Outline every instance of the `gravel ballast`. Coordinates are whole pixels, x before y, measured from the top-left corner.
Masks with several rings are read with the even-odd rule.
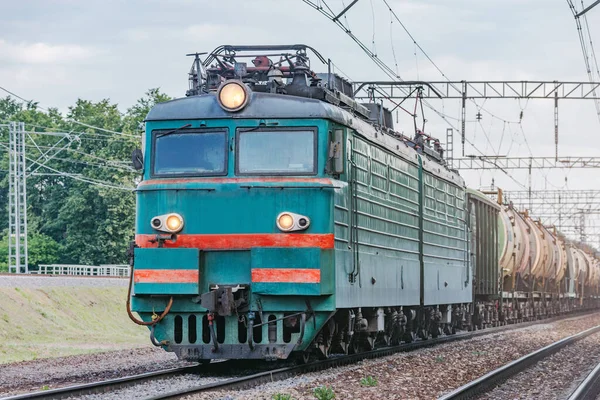
[[[134,400],[151,398],[157,395],[186,389],[190,387],[210,384],[227,378],[204,377],[190,374],[186,375],[178,376],[167,379],[149,382],[120,390],[100,394],[70,397],[66,400]]]
[[[128,376],[170,368],[179,367],[192,364],[179,361],[173,353],[169,353],[159,348],[147,347],[127,350],[57,358],[39,360],[10,364],[0,365],[0,396],[67,386]]]
[[[371,399],[375,398],[396,399],[434,399],[500,366],[560,339],[600,324],[600,314],[596,314],[527,327],[511,331],[492,334],[406,353],[400,353],[379,359],[363,361],[357,364],[300,376],[268,384],[246,391],[225,391],[189,396],[185,399],[221,399],[250,400],[258,399],[271,400],[275,394],[289,394],[294,399],[314,399],[313,390],[318,387],[325,386],[332,388],[337,399]],[[377,382],[376,386],[369,387],[361,384],[361,378],[373,377]]]
[[[596,366],[600,357],[600,332],[590,336],[565,347],[554,354],[542,360],[516,375],[491,391],[480,397],[481,400],[506,399],[533,399],[556,400],[566,399],[586,377],[591,370]]]

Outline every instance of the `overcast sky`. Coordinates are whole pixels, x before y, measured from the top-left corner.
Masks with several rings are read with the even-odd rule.
[[[277,44],[304,43],[317,49],[354,80],[381,79],[386,77],[343,31],[300,0],[238,0],[102,1],[2,0],[0,4],[0,85],[26,98],[64,110],[79,98],[94,100],[109,98],[124,111],[149,88],[158,87],[173,97],[184,96],[191,59],[185,53],[211,50],[221,44]],[[573,16],[565,0],[387,0],[421,46],[451,80],[538,80],[587,81],[587,76]],[[478,108],[471,102],[467,112],[467,136],[483,153],[529,156],[528,144],[535,156],[554,156],[554,117],[552,101],[489,100],[477,103],[500,118],[493,118],[484,112],[482,122],[473,121]],[[390,23],[391,15],[381,0],[360,0],[347,15],[343,22],[384,61],[398,71],[403,79],[444,80],[440,74],[415,46],[396,21]],[[592,101],[568,101],[559,103],[559,154],[563,156],[600,156],[600,124]],[[600,174],[594,170],[554,170],[534,173],[533,188],[599,188]],[[512,190],[520,188],[502,172],[465,171],[463,175],[471,187],[489,186],[493,177],[496,184]],[[427,110],[428,132],[445,140],[446,122]],[[600,44],[600,5],[587,15],[593,39]],[[459,102],[448,101],[431,103],[449,115],[459,117]],[[327,5],[339,12],[351,0],[328,0]],[[401,119],[398,129],[412,135],[411,121]],[[527,183],[526,171],[512,171],[518,182]],[[502,120],[517,122],[523,109],[523,123],[506,124]],[[465,154],[477,154],[468,144]]]

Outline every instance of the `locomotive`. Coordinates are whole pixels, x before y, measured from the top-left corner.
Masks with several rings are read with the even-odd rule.
[[[598,260],[527,216],[466,187],[462,178],[445,164],[440,151],[431,148],[429,136],[415,141],[394,131],[391,114],[382,104],[357,102],[350,82],[331,72],[314,73],[308,53],[312,52],[323,65],[329,64],[317,51],[305,45],[273,46],[225,46],[217,48],[202,61],[197,53],[189,75],[190,87],[186,97],[155,105],[146,117],[141,149],[134,152],[134,165],[143,171],[137,190],[136,234],[129,251],[132,271],[126,310],[135,323],[149,326],[151,342],[186,360],[205,362],[214,359],[285,359],[293,355],[306,362],[311,355],[327,357],[332,353],[352,353],[475,328],[550,315],[588,306],[598,292]]]

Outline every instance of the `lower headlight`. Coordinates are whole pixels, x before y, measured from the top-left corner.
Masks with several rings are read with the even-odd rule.
[[[150,222],[153,229],[163,232],[176,233],[182,230],[184,223],[183,219],[180,214],[174,213],[169,214],[161,215],[153,217]]]
[[[293,231],[297,231],[304,230],[308,228],[310,224],[310,219],[305,216],[289,212],[282,212],[277,216],[276,223],[279,230],[286,232]]]
[[[183,222],[182,218],[178,215],[174,214],[167,216],[166,223],[166,225],[167,229],[173,232],[177,232],[177,231],[181,230],[182,226],[183,226]]]
[[[279,229],[285,231],[291,230],[292,229],[294,224],[294,220],[292,216],[288,213],[283,213],[278,216],[277,220],[277,224]]]

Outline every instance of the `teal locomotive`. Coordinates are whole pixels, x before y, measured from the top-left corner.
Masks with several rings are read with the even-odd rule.
[[[134,161],[144,174],[137,190],[136,238],[131,250],[132,272],[128,310],[133,321],[149,326],[152,343],[187,360],[234,359],[284,359],[296,354],[305,362],[312,353],[326,358],[331,353],[351,353],[468,328],[479,315],[468,224],[468,198],[463,178],[445,165],[440,153],[422,141],[413,141],[393,131],[391,113],[376,103],[361,104],[354,100],[351,84],[330,71],[321,75],[312,71],[307,51],[312,51],[320,62],[327,63],[319,53],[304,45],[284,46],[220,46],[202,62],[197,54],[190,75],[190,88],[186,97],[157,105],[148,113],[142,151],[134,152]],[[491,284],[484,295],[496,296],[499,290]]]

